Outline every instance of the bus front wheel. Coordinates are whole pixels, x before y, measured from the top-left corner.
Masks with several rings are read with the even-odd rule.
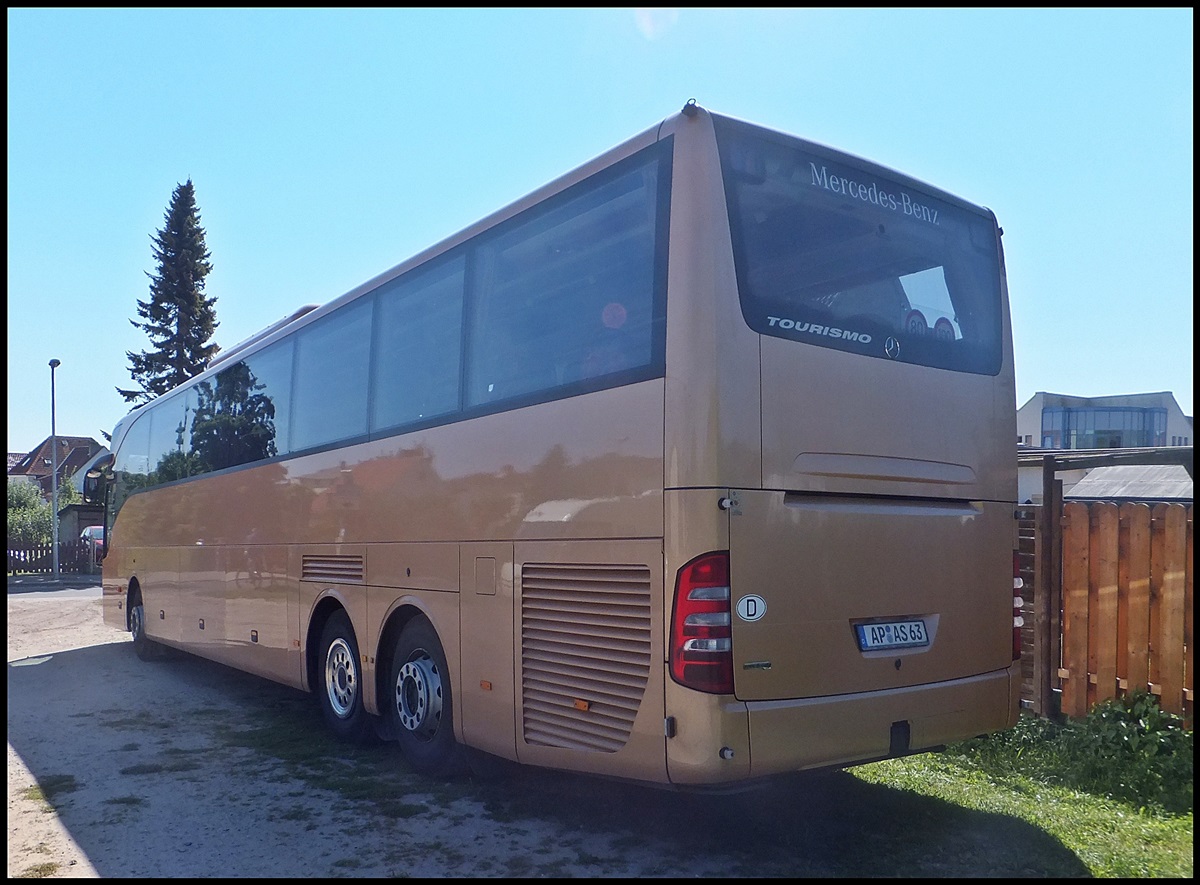
[[[356,638],[349,618],[344,611],[338,611],[330,617],[323,630],[320,646],[320,688],[318,693],[322,712],[328,726],[339,739],[362,743],[374,729],[370,717],[363,705],[361,663]]]
[[[140,595],[133,597],[129,610],[128,622],[135,654],[141,661],[154,661],[165,657],[165,648],[149,638],[146,634],[145,610]]]
[[[419,773],[435,776],[447,776],[460,773],[464,767],[465,756],[454,736],[450,677],[445,655],[432,624],[422,615],[406,624],[398,638],[392,661],[386,714],[390,720],[391,729],[407,762]]]

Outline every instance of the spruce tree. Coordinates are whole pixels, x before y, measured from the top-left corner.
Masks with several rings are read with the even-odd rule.
[[[145,322],[129,321],[147,333],[154,348],[140,353],[127,352],[136,389],[116,389],[128,402],[145,403],[201,372],[219,349],[218,345],[209,343],[217,327],[214,298],[204,296],[205,278],[212,269],[191,179],[175,188],[166,213],[164,226],[153,238],[153,253],[158,265],[157,273],[150,274],[150,299],[138,302],[138,314]]]

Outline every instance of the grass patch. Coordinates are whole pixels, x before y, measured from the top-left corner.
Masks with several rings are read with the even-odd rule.
[[[1098,705],[1085,720],[1060,722],[1023,715],[1015,729],[953,747],[950,753],[967,760],[1002,783],[1013,770],[1040,783],[1057,785],[1106,798],[1150,813],[1185,814],[1193,810],[1193,732],[1184,728],[1180,718],[1161,711],[1155,697],[1144,692]]]
[[[278,819],[290,821],[307,821],[311,819],[315,816],[313,811],[306,808],[296,807],[289,810],[278,815]]]
[[[151,775],[165,773],[179,773],[199,770],[202,766],[198,763],[190,759],[180,759],[169,763],[151,762],[139,763],[120,769],[120,774],[130,776]]]
[[[433,790],[432,804],[460,798],[462,792],[414,775],[401,758],[394,744],[371,742],[356,746],[340,742],[330,734],[305,697],[303,703],[289,699],[263,708],[252,727],[242,728],[223,723],[216,728],[218,739],[226,748],[238,748],[263,758],[263,765],[282,766],[282,776],[305,783],[305,790],[291,791],[289,795],[306,795],[313,788],[335,793],[349,803],[369,805],[374,813],[391,820],[402,820],[430,813],[432,805],[424,799]]]
[[[943,800],[953,806],[1018,819],[1038,828],[1068,849],[1096,877],[1192,877],[1192,816],[1157,816],[1088,793],[1042,782],[1012,772],[999,782],[967,761],[942,754],[927,754],[855,768],[851,773],[861,780]],[[1054,844],[1026,843],[1020,865],[1010,874],[1027,875],[1074,877],[1080,874],[1070,866],[1064,866]],[[902,855],[906,826],[898,829],[889,857]]]
[[[74,775],[48,775],[38,779],[36,783],[22,791],[23,797],[34,801],[42,801],[49,805],[62,795],[76,790],[80,787]]]
[[[142,732],[150,730],[157,730],[164,731],[174,728],[175,724],[156,715],[148,713],[143,713],[131,716],[121,710],[121,714],[105,718],[102,714],[100,724],[104,727],[119,730]]]
[[[161,773],[166,770],[166,766],[160,763],[140,763],[120,769],[120,774],[128,776],[137,776]]]
[[[143,797],[131,795],[116,797],[105,800],[105,803],[120,806],[139,806],[145,803],[146,800]]]
[[[527,857],[517,855],[506,858],[503,862],[507,876],[514,877],[527,877],[534,866],[533,862]]]
[[[16,878],[47,878],[55,875],[60,868],[59,863],[47,862],[28,867],[16,876]]]
[[[1193,737],[1178,718],[1162,712],[1153,697],[1144,693],[1100,705],[1083,721],[1055,722],[1024,714],[1015,729],[951,746],[940,754],[926,754],[859,767],[850,771],[859,780],[940,799],[954,806],[1027,822],[1066,848],[1096,877],[1193,877]],[[1055,862],[1052,842],[1025,846],[1023,864],[1036,875],[1079,875]]]

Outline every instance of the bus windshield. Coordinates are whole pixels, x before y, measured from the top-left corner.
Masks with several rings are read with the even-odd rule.
[[[715,118],[743,313],[750,326],[760,333],[881,358],[995,376],[1001,365],[1000,273],[996,229],[990,214],[927,192],[910,182],[872,168],[850,166],[817,147],[725,118]]]

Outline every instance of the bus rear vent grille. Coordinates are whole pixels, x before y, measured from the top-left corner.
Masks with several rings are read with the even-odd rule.
[[[360,555],[303,555],[302,560],[301,580],[326,583],[345,584],[363,584],[365,580],[365,570],[364,557]]]
[[[521,574],[522,690],[524,739],[528,744],[611,753],[620,750],[627,742],[648,681],[651,659],[650,570],[641,565],[553,564],[525,564]]]

